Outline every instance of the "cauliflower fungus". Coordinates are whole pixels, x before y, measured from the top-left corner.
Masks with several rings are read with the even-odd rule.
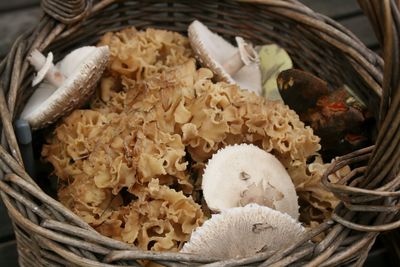
[[[319,140],[310,127],[305,127],[296,113],[280,102],[272,102],[228,83],[212,83],[212,72],[204,68],[197,69],[187,38],[173,32],[151,29],[140,32],[131,27],[116,33],[106,33],[98,45],[109,45],[111,53],[110,63],[101,81],[96,95],[87,110],[77,110],[62,120],[42,150],[42,156],[54,166],[54,173],[59,179],[60,186],[58,195],[61,202],[104,235],[136,245],[142,249],[161,250],[179,250],[195,228],[204,223],[206,210],[194,201],[200,202],[196,177],[200,177],[205,163],[218,149],[227,145],[242,143],[251,143],[275,155],[287,169],[294,183],[302,205],[301,218],[310,226],[327,219],[338,200],[320,186],[320,178],[327,165],[322,163],[317,153],[320,148]],[[307,166],[307,161],[314,156],[315,161]]]

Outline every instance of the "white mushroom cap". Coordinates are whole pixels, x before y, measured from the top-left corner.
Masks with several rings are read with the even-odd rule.
[[[224,147],[218,151],[208,162],[203,174],[202,183],[202,187],[204,198],[209,208],[214,212],[218,212],[224,209],[240,206],[244,206],[250,203],[256,203],[260,205],[266,206],[288,214],[296,220],[299,216],[299,209],[295,187],[290,177],[284,167],[275,156],[251,144],[242,144]]]
[[[282,48],[275,44],[271,44],[256,48],[259,50],[260,66],[262,75],[262,79],[263,93],[264,97],[270,100],[282,100],[278,89],[277,80],[279,73],[285,70],[290,69],[294,66],[288,53]]]
[[[304,232],[304,228],[301,225],[288,215],[264,206],[260,206],[256,204],[251,204],[244,207],[238,207],[224,210],[221,214],[215,214],[200,227],[193,232],[189,241],[185,244],[180,252],[208,255],[224,259],[248,257],[260,252],[274,252],[287,246],[290,244],[299,240]]]
[[[91,46],[87,46],[75,50],[65,57],[56,67],[51,62],[51,67],[49,68],[48,60],[38,59],[38,53],[40,58],[41,54],[37,51],[32,56],[31,62],[42,76],[36,78],[43,79],[43,67],[46,71],[45,82],[41,83],[27,103],[20,117],[28,121],[33,129],[41,128],[54,122],[59,118],[74,109],[84,104],[95,91],[95,87],[103,72],[109,60],[109,50],[108,46],[97,47]],[[54,74],[61,79],[54,83]],[[41,62],[44,65],[40,66]]]
[[[247,43],[241,37],[236,37],[236,41],[239,47],[235,47],[217,34],[212,32],[203,24],[195,19],[190,25],[188,29],[188,35],[192,48],[195,53],[197,58],[201,64],[213,71],[218,81],[224,81],[232,84],[236,84],[243,89],[255,92],[256,94],[261,95],[261,73],[259,67],[259,60],[257,52]]]

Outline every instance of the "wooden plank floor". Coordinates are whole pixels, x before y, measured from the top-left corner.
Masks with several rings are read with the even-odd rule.
[[[0,58],[2,58],[7,52],[15,39],[24,31],[32,27],[37,23],[41,13],[42,13],[39,7],[39,0],[0,0],[0,32],[2,35],[0,41]]]
[[[39,0],[0,0],[0,32],[2,36],[0,40],[0,59],[6,54],[15,38],[23,31],[36,24],[41,14],[39,7]],[[363,15],[357,4],[356,0],[300,0],[305,4],[316,11],[331,17],[335,19],[347,27],[353,32],[369,47],[373,49],[378,49],[377,42],[368,21]],[[17,257],[12,229],[7,213],[3,205],[0,202],[0,266],[17,267]],[[380,266],[391,266],[387,261],[387,254],[385,250],[381,248],[373,251],[366,264],[367,267]]]

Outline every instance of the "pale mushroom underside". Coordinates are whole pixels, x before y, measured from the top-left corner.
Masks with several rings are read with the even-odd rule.
[[[41,128],[52,123],[63,115],[85,103],[94,92],[95,87],[103,72],[107,64],[109,56],[108,47],[100,47],[93,50],[89,55],[79,58],[75,56],[75,66],[61,66],[69,74],[67,78],[59,88],[56,88],[49,83],[43,82],[28,101],[28,102],[21,114],[21,118],[27,120],[33,129]]]
[[[224,69],[223,64],[231,58],[239,50],[219,35],[209,30],[205,25],[198,21],[194,21],[188,28],[188,33],[192,48],[201,64],[212,70],[215,74],[218,80],[224,81],[233,84],[238,84],[242,89],[246,89],[260,94],[261,88],[261,73],[257,63],[253,63],[244,66],[237,72],[231,75]]]
[[[283,248],[290,244],[297,241],[302,235],[304,229],[301,225],[288,215],[266,207],[253,204],[242,207],[238,207],[225,210],[220,214],[215,214],[200,227],[194,231],[189,242],[185,244],[181,252],[208,255],[212,257],[218,257],[222,259],[248,257],[260,252],[273,252]]]

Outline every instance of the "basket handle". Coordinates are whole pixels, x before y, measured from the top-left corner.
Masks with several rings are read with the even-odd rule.
[[[59,21],[64,24],[72,24],[81,20],[86,17],[92,5],[92,0],[41,0],[41,7],[44,12],[51,17]]]
[[[379,130],[373,153],[369,162],[365,181],[365,185],[369,188],[374,188],[385,179],[393,179],[399,171],[400,163],[400,96],[400,13],[400,0],[358,0],[359,5],[371,22],[378,40],[383,49],[384,69],[384,75],[382,89],[382,95],[379,116]]]
[[[376,232],[392,230],[400,227],[400,220],[395,217],[399,209],[399,195],[400,175],[399,171],[400,163],[400,50],[400,0],[358,0],[359,5],[369,19],[379,42],[383,50],[383,58],[384,62],[382,92],[378,124],[378,136],[373,147],[363,149],[342,157],[330,167],[332,171],[341,164],[342,166],[353,163],[369,158],[368,164],[365,174],[354,180],[348,185],[331,185],[326,181],[328,173],[324,174],[323,183],[338,196],[342,196],[343,203],[349,210],[358,211],[378,211],[379,215],[373,225],[363,225],[350,221],[336,213],[332,214],[332,219],[350,229],[359,231]],[[385,200],[377,206],[378,202],[370,202],[381,198]],[[360,196],[354,195],[356,193]]]
[[[399,90],[400,73],[399,66],[400,54],[399,56],[400,45],[399,41],[400,25],[400,15],[399,10],[400,4],[400,0],[358,0],[358,2],[365,14],[369,19],[379,42],[383,49],[384,65],[384,70],[383,93],[381,101],[380,114],[380,127],[389,111],[389,107],[395,96]]]

